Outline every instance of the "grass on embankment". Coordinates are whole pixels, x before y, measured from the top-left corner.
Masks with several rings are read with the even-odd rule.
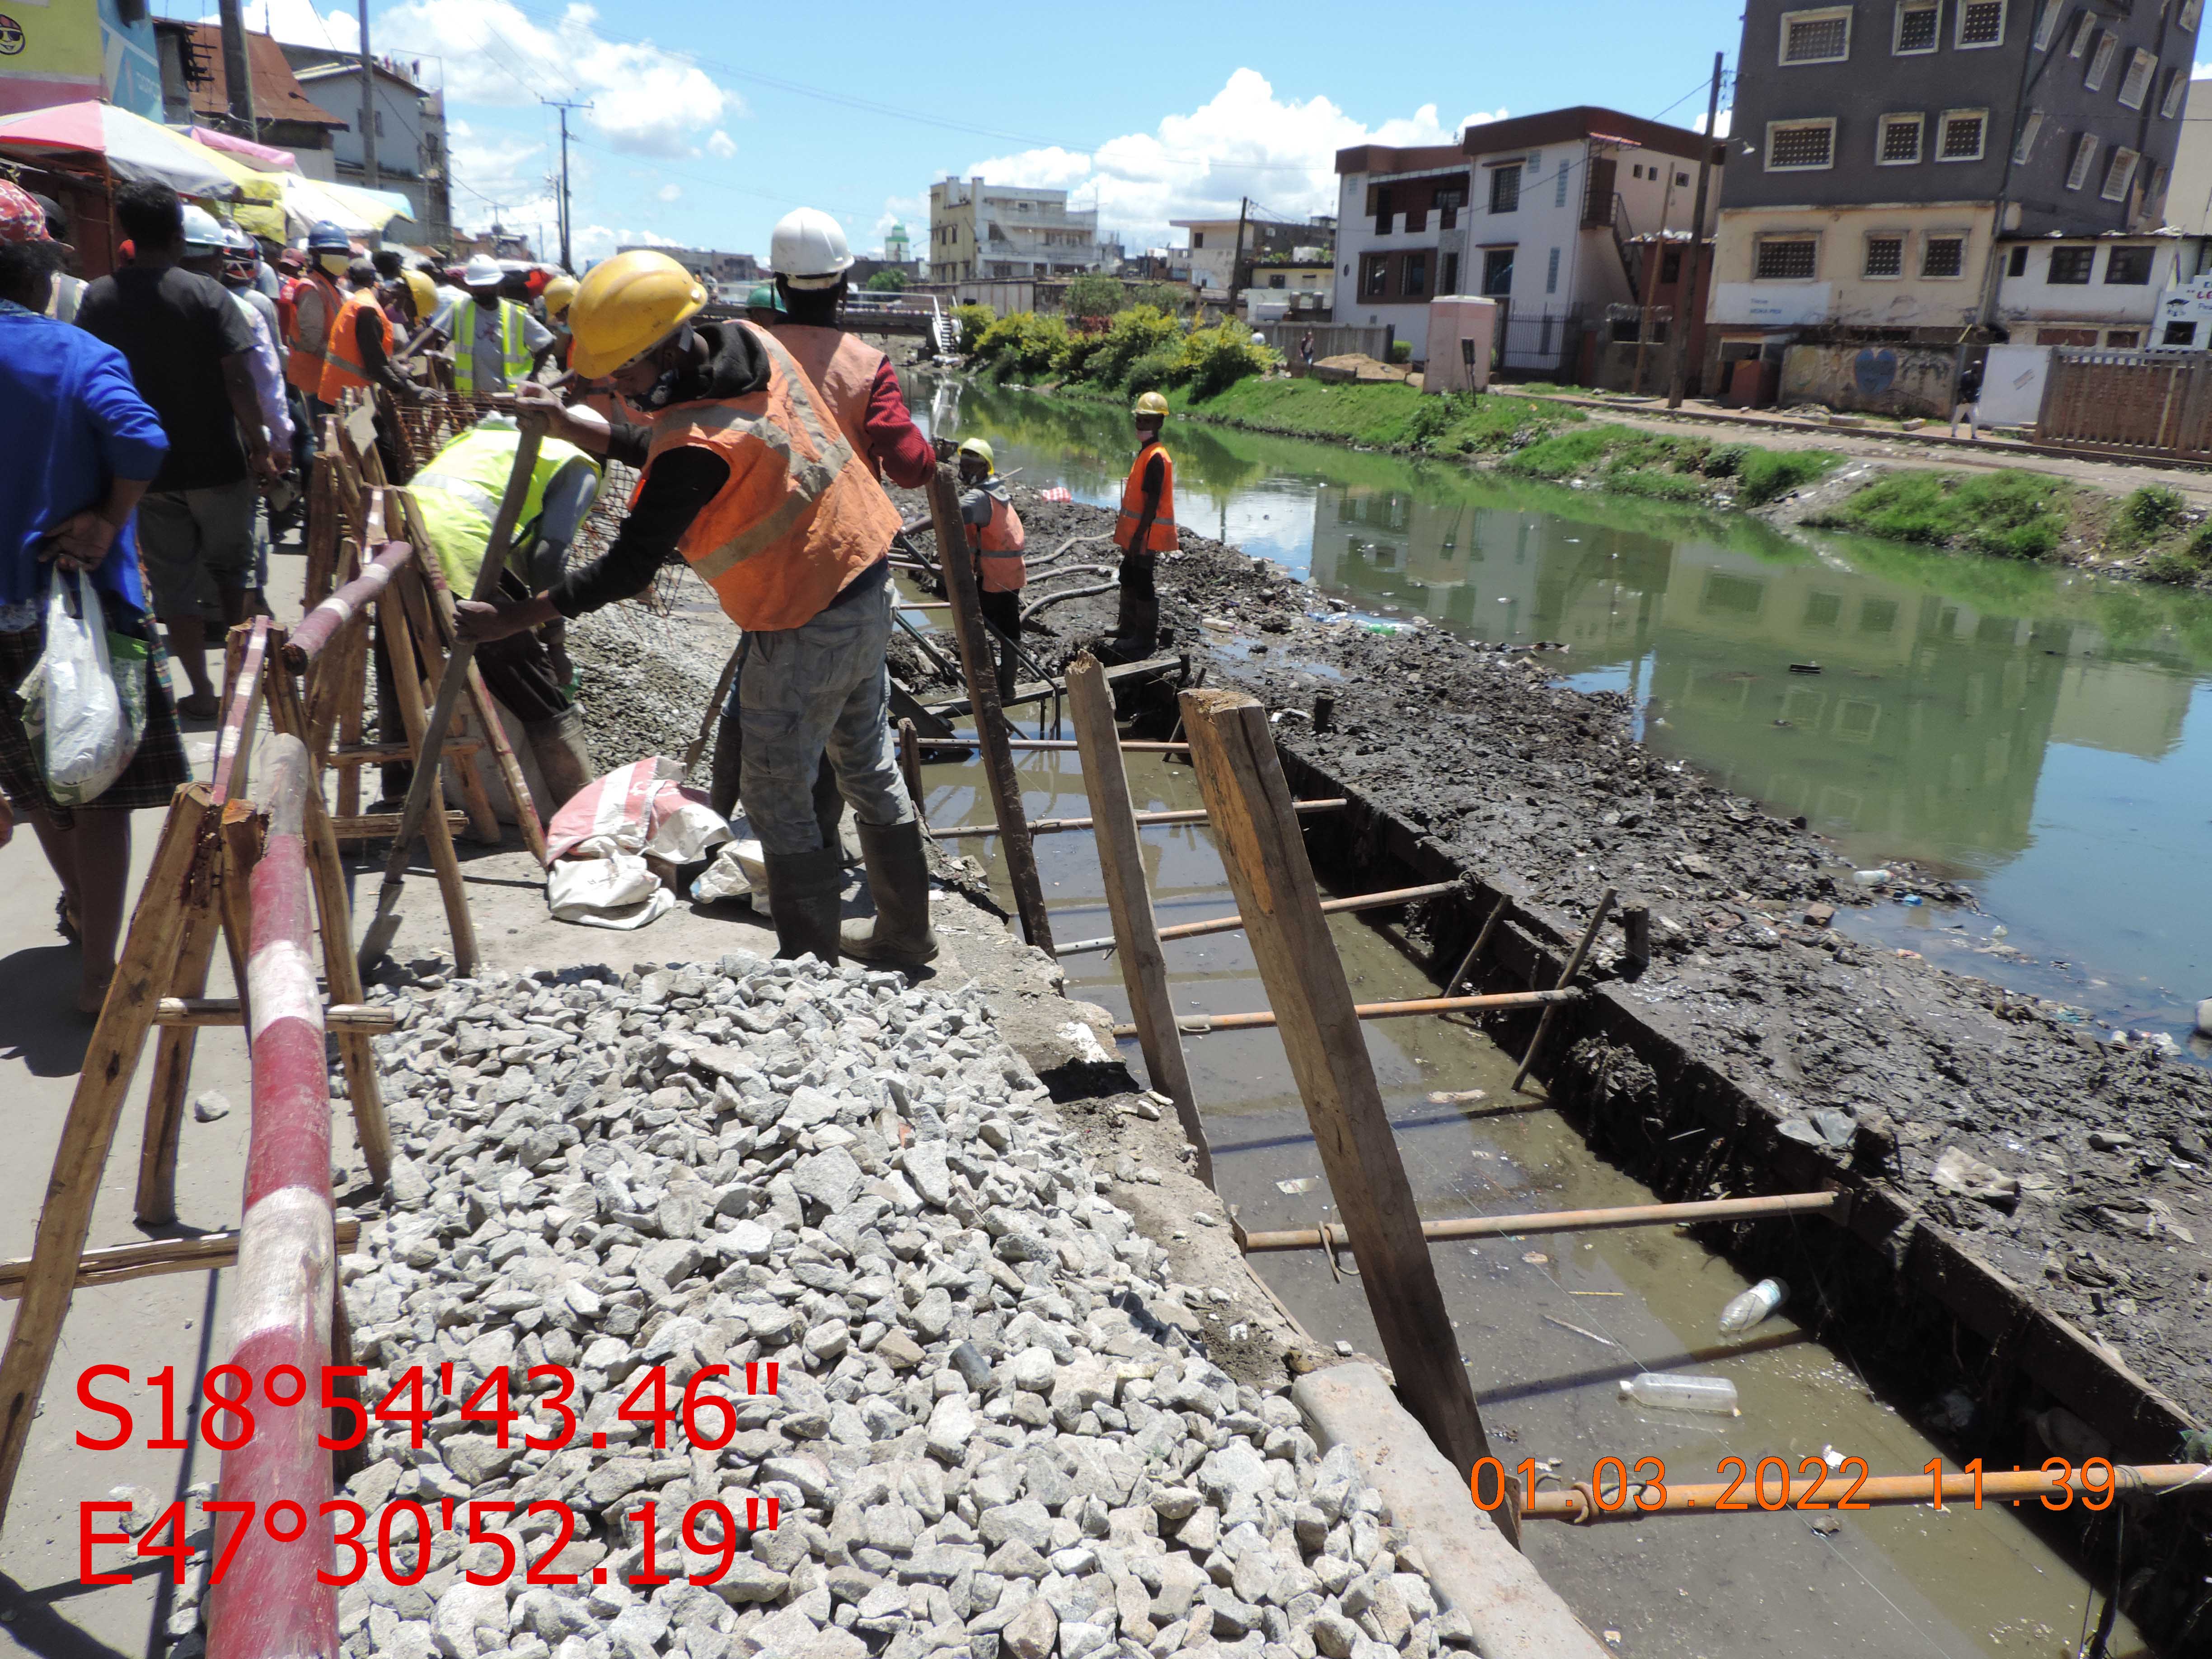
[[[1197,398],[1186,388],[1169,392],[1170,405],[1180,413],[1267,432],[1443,455],[1496,453],[1516,448],[1564,426],[1583,422],[1581,411],[1528,398],[1506,395],[1427,395],[1400,383],[1328,384],[1316,380],[1252,377],[1237,381],[1209,398]]]
[[[1610,490],[1680,501],[1726,501],[1746,506],[1763,504],[1817,480],[1841,463],[1843,456],[1822,450],[1768,450],[1749,443],[1716,442],[1704,438],[1660,434],[1608,423],[1563,431],[1516,451],[1500,462],[1500,469],[1553,480],[1582,479]]]
[[[1857,531],[1885,538],[2021,560],[2059,558],[2173,585],[2197,586],[2212,574],[2212,523],[2176,491],[2161,485],[2145,485],[2122,497],[2026,469],[1973,475],[1922,469],[1888,473],[1841,501],[1807,517],[1808,524]]]

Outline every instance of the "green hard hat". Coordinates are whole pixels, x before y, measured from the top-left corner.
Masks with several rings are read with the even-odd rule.
[[[763,283],[756,285],[750,292],[746,301],[747,308],[769,310],[779,315],[787,314],[780,291],[773,283]]]

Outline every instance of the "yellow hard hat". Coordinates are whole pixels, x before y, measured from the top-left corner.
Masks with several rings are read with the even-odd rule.
[[[963,441],[958,447],[958,453],[964,455],[970,454],[979,457],[988,469],[995,471],[995,457],[994,449],[987,440],[976,436]]]
[[[437,307],[436,289],[431,279],[421,270],[410,268],[403,271],[404,281],[412,298],[418,322],[428,322]]]
[[[707,303],[706,289],[679,264],[664,253],[645,249],[619,253],[593,267],[579,284],[568,313],[573,338],[570,368],[586,380],[610,374],[659,345]]]
[[[1133,414],[1139,416],[1154,416],[1165,418],[1170,411],[1165,397],[1157,392],[1146,392],[1138,396],[1133,407]]]
[[[548,316],[558,318],[568,309],[578,291],[579,284],[574,277],[563,274],[552,278],[546,285],[542,296]]]

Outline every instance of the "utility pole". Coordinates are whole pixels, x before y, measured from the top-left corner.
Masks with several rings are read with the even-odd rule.
[[[358,0],[360,44],[361,115],[362,153],[363,185],[370,190],[380,187],[376,155],[375,97],[368,0]]]
[[[220,0],[219,9],[221,40],[228,109],[233,118],[242,125],[246,137],[257,138],[258,135],[240,0]]]
[[[1674,355],[1666,407],[1678,409],[1683,402],[1692,327],[1700,319],[1692,314],[1698,291],[1704,227],[1707,208],[1711,164],[1725,53],[1716,52],[1709,96],[1708,114],[1694,198],[1692,233],[1676,308],[1681,332]]]
[[[1668,178],[1662,196],[1662,210],[1655,241],[1648,252],[1631,390],[1632,396],[1642,396],[1652,318],[1667,241],[1667,228],[1671,211],[1674,172],[1671,157],[1667,160]],[[1675,341],[1677,362],[1686,352],[1686,342],[1679,333]],[[1677,313],[1683,309],[1678,299]]]
[[[541,102],[559,111],[561,142],[561,162],[557,221],[560,242],[560,264],[564,270],[573,270],[571,261],[571,208],[568,117],[570,111],[590,111],[592,104],[541,98]]]
[[[1238,278],[1244,254],[1244,239],[1249,204],[1248,198],[1240,197],[1240,214],[1235,246],[1233,249],[1227,304],[1228,314],[1232,320],[1235,315],[1237,297],[1241,286]]]

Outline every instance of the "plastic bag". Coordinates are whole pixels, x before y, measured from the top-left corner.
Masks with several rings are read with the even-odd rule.
[[[87,572],[74,572],[74,608],[70,580],[58,576],[48,600],[43,653],[22,687],[26,730],[33,741],[49,795],[58,805],[73,807],[93,804],[121,775],[136,752],[146,718],[148,648],[144,641],[108,632],[100,598]]]

